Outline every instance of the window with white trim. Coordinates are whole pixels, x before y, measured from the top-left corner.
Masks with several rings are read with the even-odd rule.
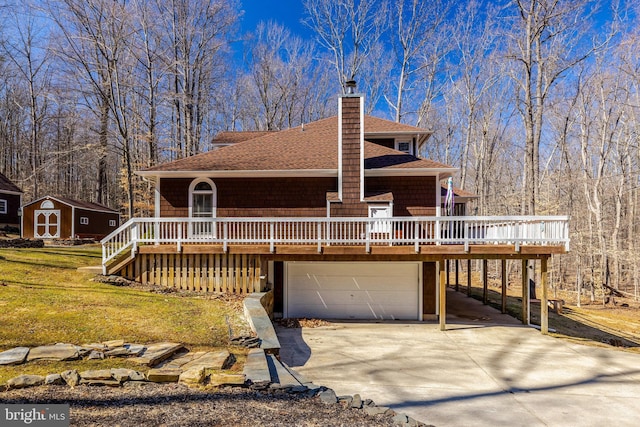
[[[115,227],[116,225],[116,220],[111,219],[110,221],[109,219],[109,226],[111,227]]]
[[[216,216],[215,208],[216,206],[216,190],[215,185],[210,179],[198,179],[193,181],[190,187],[190,216],[194,218],[211,218]]]
[[[80,224],[83,225],[88,225],[89,223],[89,218],[87,217],[80,217]]]
[[[412,154],[413,156],[413,145],[411,140],[395,140],[395,148],[396,150],[404,152],[408,154]]]
[[[7,200],[4,199],[0,199],[0,214],[7,214],[8,210],[8,204]]]
[[[189,215],[192,219],[189,225],[189,234],[193,236],[204,237],[215,237],[217,233],[216,226],[211,220],[216,217],[216,212],[217,196],[216,187],[213,181],[207,178],[198,178],[193,180],[189,188]]]

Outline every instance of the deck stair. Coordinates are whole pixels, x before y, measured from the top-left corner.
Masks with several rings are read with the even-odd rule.
[[[133,262],[135,259],[135,254],[128,251],[121,254],[104,265],[104,271],[105,275],[109,275],[116,274]]]

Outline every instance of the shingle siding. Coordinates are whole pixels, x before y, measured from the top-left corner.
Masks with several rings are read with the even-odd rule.
[[[371,177],[366,179],[366,192],[376,193],[381,192],[392,192],[394,199],[394,216],[416,216],[435,215],[436,209],[436,181],[435,177]]]
[[[281,217],[285,216],[300,217],[326,217],[326,191],[336,191],[336,180],[332,178],[279,178],[257,179],[252,178],[238,179],[213,179],[217,192],[217,217]],[[192,179],[163,179],[161,185],[161,217],[188,217],[189,187]]]

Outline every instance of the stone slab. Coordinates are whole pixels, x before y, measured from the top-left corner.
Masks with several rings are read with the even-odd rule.
[[[143,373],[134,370],[123,368],[113,368],[109,371],[111,371],[111,376],[115,379],[122,383],[126,381],[144,381],[147,379]]]
[[[228,374],[224,373],[214,372],[209,377],[209,385],[213,386],[236,385],[243,385],[245,382],[245,376],[242,374]]]
[[[176,357],[165,361],[160,365],[158,367],[174,369],[178,369],[181,368],[188,363],[205,355],[207,353],[204,351],[197,352],[189,352],[179,355]]]
[[[177,343],[164,342],[162,343],[156,343],[147,345],[145,350],[137,358],[130,359],[139,364],[143,364],[149,366],[154,366],[163,361],[169,358],[176,353],[184,348],[183,344]]]
[[[12,349],[0,352],[0,365],[15,365],[24,363],[26,359],[29,352],[29,347],[17,347]]]
[[[248,352],[243,371],[243,372],[247,380],[254,384],[265,384],[271,382],[271,377],[269,372],[269,368],[264,350],[260,349],[252,349]]]
[[[108,347],[108,350],[105,351],[105,356],[110,357],[122,357],[139,356],[147,348],[143,345],[139,344],[130,344],[126,343],[121,346],[113,347]]]
[[[74,387],[79,384],[80,380],[80,376],[78,372],[75,370],[69,370],[61,373],[61,376],[67,385]]]
[[[104,351],[108,349],[108,347],[102,343],[86,343],[81,345],[82,348],[88,350],[93,350]]]
[[[105,345],[108,349],[111,349],[124,346],[125,342],[124,340],[109,340],[111,341],[106,341],[101,344]]]
[[[87,357],[88,360],[101,360],[105,358],[105,354],[101,351],[95,350],[91,350],[91,351]]]
[[[248,295],[243,301],[243,306],[244,314],[253,332],[257,334],[261,341],[260,348],[264,349],[267,353],[278,354],[280,350],[280,343],[270,318],[261,303],[260,299],[263,294],[257,293]]]
[[[195,359],[183,365],[181,369],[186,370],[195,368],[199,368],[219,370],[229,368],[233,357],[227,349],[214,352],[207,352]]]
[[[66,383],[65,382],[60,374],[50,374],[45,377],[45,382],[43,382],[47,385],[63,385]]]
[[[178,382],[182,369],[171,369],[159,368],[157,369],[150,369],[147,374],[148,381],[160,383],[165,382]]]
[[[130,355],[129,350],[124,347],[117,347],[104,352],[105,357],[123,357],[128,356]]]
[[[267,359],[271,377],[272,383],[280,384],[278,385],[283,388],[288,387],[293,387],[302,385],[282,364],[274,355],[268,353]]]
[[[100,370],[89,370],[80,372],[80,376],[82,380],[90,381],[93,380],[105,380],[112,379],[112,373],[110,369],[102,369]]]
[[[200,367],[196,367],[182,372],[179,377],[179,382],[188,386],[196,386],[203,383],[205,376],[205,368]]]
[[[118,387],[122,384],[117,380],[112,378],[113,379],[102,379],[88,380],[82,379],[80,382],[81,385],[98,386],[103,386]]]
[[[41,360],[60,361],[77,360],[80,356],[80,351],[81,347],[71,344],[60,343],[60,344],[51,345],[32,348],[27,356],[27,361]]]
[[[38,375],[20,375],[20,376],[12,378],[7,381],[7,387],[10,389],[14,389],[23,388],[42,385],[45,381],[45,377]]]
[[[122,346],[128,350],[128,355],[131,356],[137,356],[141,354],[145,349],[145,345],[137,344],[127,343]]]
[[[338,399],[333,389],[327,389],[319,394],[319,398],[323,404],[325,404],[329,405],[334,404],[338,402]]]

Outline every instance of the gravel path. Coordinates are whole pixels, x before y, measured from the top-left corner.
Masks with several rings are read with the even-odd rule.
[[[380,415],[372,417],[365,414],[362,410],[348,409],[341,404],[327,405],[322,403],[318,397],[311,398],[279,392],[259,392],[241,388],[222,388],[212,391],[191,389],[178,384],[127,383],[124,387],[115,388],[82,386],[71,388],[64,386],[46,386],[0,392],[0,403],[67,403],[71,404],[70,415],[72,426],[261,426],[390,426],[394,425],[390,416]]]

